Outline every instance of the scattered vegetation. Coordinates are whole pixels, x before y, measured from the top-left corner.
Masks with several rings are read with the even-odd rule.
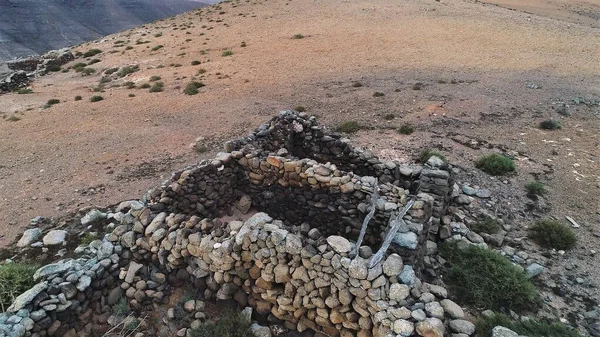
[[[127,50],[131,50],[135,48],[132,46],[128,46],[124,49]]]
[[[184,93],[187,95],[195,95],[199,93],[198,89],[204,86],[205,85],[201,82],[195,81],[188,83],[184,89]]]
[[[190,337],[213,337],[217,336],[222,337],[255,337],[250,328],[251,324],[249,320],[245,319],[241,313],[229,309],[222,312],[216,322],[208,322],[202,325],[198,328],[190,331]]]
[[[45,67],[46,72],[57,72],[61,71],[61,67],[57,65],[53,64],[50,64]]]
[[[439,158],[443,161],[447,161],[444,155],[437,151],[430,149],[424,149],[420,154],[419,159],[421,163],[425,163],[433,156],[435,156]]]
[[[86,232],[85,235],[81,236],[79,240],[79,244],[82,245],[86,246],[90,244],[93,241],[97,239],[97,237],[96,233],[90,232]]]
[[[20,89],[16,91],[18,95],[19,94],[29,94],[33,93],[33,90],[29,88],[22,88],[24,89]]]
[[[306,37],[302,34],[296,34],[292,36],[292,39],[302,39]]]
[[[441,246],[441,255],[451,263],[446,272],[446,282],[453,293],[461,303],[475,306],[479,308],[498,310],[503,309],[521,312],[537,308],[540,303],[539,296],[533,283],[527,278],[525,273],[497,252],[471,245],[462,249],[457,242],[446,243]]]
[[[119,69],[119,67],[116,67],[108,69],[104,72],[106,75],[110,75],[118,71]]]
[[[92,68],[84,68],[80,71],[83,77],[84,76],[88,76],[96,72],[96,70]]]
[[[149,92],[153,93],[158,92],[162,92],[164,89],[164,83],[162,82],[156,82],[150,87]]]
[[[46,104],[48,106],[50,106],[61,103],[59,99],[51,99],[49,100],[48,100]]]
[[[508,316],[501,314],[495,314],[492,316],[479,318],[476,322],[476,337],[491,337],[493,328],[496,326],[502,326],[514,331],[520,335],[525,335],[531,337],[582,337],[576,331],[557,321],[547,323],[545,322],[540,322],[532,319],[523,321],[512,320]]]
[[[101,62],[101,60],[99,59],[93,59],[89,61],[88,64],[89,65],[95,64]]]
[[[546,190],[544,184],[538,181],[531,181],[525,185],[525,189],[527,190],[528,195],[538,195],[540,196],[545,194]]]
[[[130,81],[126,81],[128,82],[124,82],[123,85],[124,86],[128,89],[134,89],[136,87],[134,82]]]
[[[76,96],[75,96],[74,100],[77,101],[81,101],[82,100],[82,96],[78,95]]]
[[[150,82],[158,81],[161,80],[161,77],[159,76],[154,75],[156,76],[151,76],[150,78]]]
[[[132,93],[128,94],[128,97],[136,97],[136,95]]]
[[[389,114],[385,114],[383,118],[388,121],[395,119],[395,114],[391,113],[387,113]]]
[[[115,74],[120,78],[124,77],[129,74],[136,72],[139,70],[139,65],[131,65],[123,67]]]
[[[423,85],[422,83],[418,82],[416,83],[414,83],[411,88],[414,90],[421,90]]]
[[[91,49],[81,55],[85,58],[92,57],[98,54],[102,53],[102,50],[98,49]]]
[[[29,289],[37,283],[33,281],[33,276],[37,268],[37,266],[18,263],[9,263],[11,264],[0,265],[0,312],[5,312],[7,308],[11,305],[15,298],[25,291]]]
[[[414,128],[411,124],[405,123],[397,130],[398,132],[399,133],[405,135],[409,135],[413,133],[414,132]]]
[[[500,154],[493,153],[482,157],[478,159],[476,163],[476,167],[489,174],[495,176],[504,175],[511,172],[515,172],[515,165],[512,159]]]
[[[471,225],[471,229],[475,232],[480,233],[495,234],[499,232],[502,228],[499,222],[495,219],[489,217],[485,217],[483,218],[478,220],[475,224]]]
[[[21,118],[13,114],[6,118],[7,121],[14,122],[21,120]]]
[[[126,298],[121,298],[113,307],[113,313],[118,316],[123,317],[128,314],[131,310],[128,303]]]
[[[306,107],[300,105],[293,108],[295,109],[292,109],[298,112],[305,112],[307,110]]]
[[[88,64],[80,62],[71,66],[71,70],[72,69],[77,72],[81,72],[87,65]]]
[[[222,52],[222,56],[224,57],[233,55],[233,51],[229,50],[226,50]]]
[[[90,102],[95,102],[102,101],[104,98],[103,97],[98,95],[93,95],[95,96],[90,97]]]
[[[240,47],[247,47],[247,46],[246,42],[241,42]]]
[[[159,45],[155,46],[152,48],[151,47],[151,51],[157,51],[164,47],[163,45]]]
[[[384,93],[380,92],[374,92],[373,95],[373,97],[381,97],[385,95]]]
[[[146,83],[142,84],[139,88],[144,89],[150,88],[152,86],[148,83]]]
[[[195,60],[191,62],[192,67],[193,66],[201,64],[201,61],[197,60]]]
[[[534,241],[545,248],[561,250],[567,250],[573,248],[576,243],[577,239],[573,231],[565,225],[555,220],[545,219],[536,222],[529,230],[529,237]]]
[[[550,120],[545,120],[541,122],[540,122],[539,126],[541,129],[548,130],[554,130],[559,129],[562,127],[560,121],[549,119]]]
[[[572,115],[568,107],[564,104],[561,105],[556,107],[555,108],[556,112],[561,115],[564,116],[568,117]]]
[[[352,85],[352,87],[359,88],[357,87],[361,87],[364,85],[360,82],[353,82]]]
[[[345,133],[354,133],[358,131],[362,128],[360,124],[358,122],[354,121],[346,121],[342,123],[337,127],[337,131]]]

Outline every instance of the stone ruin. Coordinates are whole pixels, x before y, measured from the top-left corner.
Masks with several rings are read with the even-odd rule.
[[[434,157],[423,166],[380,160],[370,151],[353,147],[347,139],[318,125],[315,117],[292,111],[284,111],[246,137],[225,144],[226,151],[196,165],[174,173],[169,180],[151,190],[139,201],[126,201],[107,214],[94,210],[81,219],[82,224],[104,219],[111,231],[102,238],[75,250],[79,257],[60,261],[40,268],[34,277],[38,284],[19,296],[0,318],[0,336],[103,336],[102,323],[115,324],[114,306],[123,298],[135,313],[150,315],[168,304],[170,296],[184,285],[192,286],[198,297],[184,307],[195,318],[188,326],[179,326],[171,308],[141,335],[186,336],[203,322],[206,303],[217,301],[235,301],[240,308],[251,307],[253,320],[279,326],[278,336],[286,331],[321,332],[329,336],[443,336],[464,337],[474,334],[474,325],[464,319],[464,310],[448,299],[445,288],[421,281],[421,271],[438,267],[436,238],[447,226],[439,226],[448,204],[453,184],[453,173],[446,164]],[[20,243],[23,247],[32,244],[40,233],[26,233]]]

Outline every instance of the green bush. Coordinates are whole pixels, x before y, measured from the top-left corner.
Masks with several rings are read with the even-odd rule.
[[[48,100],[46,104],[48,106],[50,106],[61,103],[59,99],[51,99],[49,100]]]
[[[16,297],[36,284],[33,280],[33,276],[37,268],[37,266],[18,263],[12,263],[10,264],[0,265],[0,312],[4,312],[12,303]]]
[[[421,89],[423,85],[422,83],[418,82],[414,84],[413,84],[411,88],[414,90],[421,90]]]
[[[84,68],[80,71],[83,77],[84,76],[88,76],[96,72],[96,70],[92,68]]]
[[[352,85],[352,87],[359,88],[357,87],[361,87],[364,85],[360,82],[353,82]]]
[[[373,97],[381,97],[385,95],[384,93],[380,92],[374,92],[373,95]]]
[[[128,97],[136,97],[136,95],[132,93],[128,94]]]
[[[151,76],[150,79],[151,82],[157,81],[161,80],[161,77],[159,76],[154,75],[156,76]]]
[[[199,93],[198,89],[204,86],[205,85],[201,82],[194,81],[189,83],[188,83],[184,89],[184,93],[188,95],[195,95]]]
[[[156,51],[164,47],[162,46],[164,45],[158,45],[156,46],[152,48],[151,47],[151,51]]]
[[[87,65],[88,64],[80,62],[71,66],[71,68],[77,72],[81,72]]]
[[[78,95],[76,96],[75,96],[74,100],[77,101],[81,101],[82,100],[82,96]]]
[[[191,330],[190,337],[255,337],[250,328],[251,322],[245,319],[241,313],[235,312],[230,309],[222,312],[218,315],[218,320],[215,322],[207,322],[200,326],[199,328]]]
[[[568,227],[557,221],[547,219],[538,221],[529,229],[529,237],[534,241],[540,245],[547,248],[553,248],[559,250],[567,250],[573,248],[577,240],[577,239],[573,231]]]
[[[195,60],[191,62],[191,65],[197,65],[201,64],[201,61]]]
[[[99,59],[93,59],[89,61],[88,64],[89,65],[95,64],[101,62],[101,60]]]
[[[162,82],[156,82],[150,87],[149,92],[153,93],[158,92],[162,92],[164,88],[164,83]]]
[[[223,57],[229,56],[233,55],[233,51],[229,50],[225,50],[227,51],[223,51],[222,54]]]
[[[61,71],[61,67],[57,65],[53,64],[50,64],[45,67],[46,72],[57,72]]]
[[[145,83],[141,85],[140,88],[142,89],[146,89],[151,87],[151,85],[149,83]]]
[[[538,181],[531,181],[525,185],[525,189],[527,190],[529,196],[530,195],[544,195],[546,192],[544,184]]]
[[[83,54],[84,59],[85,58],[94,56],[102,52],[100,49],[91,49],[89,50]]]
[[[292,109],[298,112],[304,112],[308,109],[305,108],[307,107],[301,106],[300,105],[293,108],[295,109]]]
[[[527,277],[525,273],[497,252],[471,245],[466,248],[462,249],[455,243],[446,243],[441,246],[441,254],[451,264],[446,273],[446,281],[450,290],[462,304],[473,305],[480,309],[487,309],[498,310],[503,309],[521,312],[537,308],[541,303],[535,287]]]
[[[345,121],[337,127],[337,131],[345,133],[354,133],[360,130],[361,126],[358,122],[354,121]]]
[[[134,89],[136,87],[134,82],[130,81],[126,81],[128,82],[123,83],[123,87],[124,86],[128,89]]]
[[[550,130],[554,130],[559,129],[562,127],[560,121],[549,119],[550,120],[545,120],[541,122],[540,122],[539,126],[541,129]]]
[[[512,159],[500,154],[493,153],[482,157],[476,162],[476,167],[489,174],[495,176],[504,175],[510,172],[515,171],[515,165]]]
[[[296,34],[292,36],[292,39],[302,39],[306,37],[302,34]]]
[[[106,70],[105,73],[106,75],[110,75],[118,71],[120,69],[117,67],[113,68],[111,68]]]
[[[29,94],[33,93],[33,90],[29,88],[23,88],[25,89],[21,89],[17,90],[17,94]]]
[[[121,69],[117,74],[118,77],[121,78],[127,75],[138,71],[139,69],[139,65],[129,65],[131,66],[126,66],[122,68]]]
[[[95,102],[102,101],[104,97],[96,95],[91,97],[90,98],[90,102]]]
[[[425,163],[433,156],[435,156],[439,158],[443,161],[446,161],[446,159],[444,155],[434,150],[428,149],[426,149],[421,152],[419,159],[421,163]]]
[[[405,135],[409,135],[413,133],[414,131],[414,127],[411,125],[407,123],[405,124],[403,124],[398,130],[397,129],[398,133]]]
[[[128,46],[124,49],[126,50],[130,50],[135,48],[132,46]]]
[[[121,298],[117,303],[113,305],[112,309],[114,314],[120,317],[123,317],[127,315],[131,310],[128,303],[126,298]]]
[[[502,314],[496,314],[490,317],[485,317],[479,318],[476,322],[476,332],[475,337],[491,337],[493,328],[496,326],[502,326],[514,331],[515,332],[520,335],[525,335],[531,337],[583,337],[574,330],[559,322],[539,322],[535,320],[517,321],[511,319],[507,316]]]
[[[471,225],[471,230],[475,232],[480,233],[495,234],[499,232],[502,228],[500,224],[497,220],[494,219],[489,217],[484,217],[486,218],[480,219],[475,223],[476,224]]]

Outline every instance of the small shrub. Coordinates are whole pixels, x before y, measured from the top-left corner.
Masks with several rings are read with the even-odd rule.
[[[525,335],[531,337],[583,337],[573,329],[557,321],[551,322],[540,322],[533,319],[522,321],[513,320],[507,316],[502,314],[495,314],[490,317],[481,317],[476,322],[476,333],[475,337],[491,337],[493,328],[497,326],[503,326],[515,332],[520,335]]]
[[[103,84],[111,82],[113,80],[108,76],[103,76],[100,80],[100,84]]]
[[[381,97],[385,95],[384,93],[380,92],[374,92],[373,95],[373,97]]]
[[[446,159],[444,155],[434,150],[428,149],[424,149],[420,154],[420,155],[419,159],[421,163],[425,163],[433,156],[435,156],[439,158],[444,161],[446,161]]]
[[[305,112],[307,110],[306,107],[302,106],[297,106],[292,109],[298,112]]]
[[[89,61],[88,64],[89,65],[95,64],[101,62],[101,60],[99,59],[93,59]]]
[[[240,47],[246,47],[247,46],[246,42],[241,42]]]
[[[548,130],[554,130],[559,129],[562,127],[560,122],[556,120],[548,119],[550,120],[545,120],[541,122],[540,122],[539,126],[541,129]]]
[[[204,86],[204,83],[195,81],[193,82],[188,83],[184,89],[184,93],[187,95],[195,95],[199,93],[198,89]]]
[[[33,93],[33,90],[29,88],[23,88],[25,89],[21,89],[17,90],[17,94],[29,94]]]
[[[141,85],[140,88],[142,89],[146,89],[151,87],[151,85],[149,83],[145,83]]]
[[[85,58],[94,56],[103,52],[99,49],[91,49],[84,53],[83,52],[83,57]]]
[[[497,220],[494,219],[489,217],[484,217],[486,218],[480,219],[475,223],[476,224],[471,225],[471,230],[475,231],[473,232],[481,233],[481,232],[489,234],[495,234],[499,232],[502,228],[500,224]]]
[[[123,317],[128,314],[131,310],[128,303],[126,298],[121,298],[113,307],[113,313],[119,317]]]
[[[158,45],[156,46],[152,48],[151,47],[151,51],[157,51],[162,48],[163,48],[163,45]]]
[[[576,243],[577,239],[573,231],[565,225],[557,221],[547,219],[538,221],[529,229],[529,237],[534,241],[540,245],[547,248],[553,248],[559,250],[567,250],[573,248]]]
[[[364,85],[360,82],[353,82],[352,85],[352,87],[359,88],[357,87],[361,87]]]
[[[233,55],[233,51],[229,50],[225,50],[227,51],[223,51],[222,56],[224,57]]]
[[[414,128],[411,124],[405,123],[407,124],[403,124],[398,130],[398,133],[405,135],[409,135],[413,133],[414,132]]]
[[[512,159],[500,154],[493,153],[482,157],[478,159],[476,163],[476,167],[489,174],[495,176],[504,175],[510,172],[515,172],[515,165]]]
[[[395,114],[391,113],[387,113],[389,114],[385,114],[383,118],[388,121],[395,119]]]
[[[84,76],[88,76],[96,72],[96,70],[92,68],[84,68],[80,71],[83,77]]]
[[[153,93],[158,92],[162,92],[164,88],[164,83],[162,82],[156,82],[150,87],[149,92]]]
[[[82,100],[82,96],[78,95],[76,96],[75,96],[74,100],[77,101],[81,101]]]
[[[92,241],[96,240],[97,236],[96,233],[87,232],[86,234],[81,237],[80,237],[79,241],[80,245],[89,245]]]
[[[161,80],[161,77],[159,76],[154,75],[156,76],[151,76],[150,79],[151,82],[157,81]]]
[[[88,64],[80,62],[71,66],[71,69],[75,70],[77,72],[81,72],[87,65]]]
[[[106,70],[105,73],[106,75],[110,75],[118,71],[120,69],[117,67],[113,68],[111,68]]]
[[[296,34],[292,36],[292,39],[302,39],[306,37],[302,34]]]
[[[201,64],[201,61],[195,60],[191,62],[192,67],[193,66]]]
[[[162,33],[158,33],[153,36],[157,38],[162,36]]]
[[[17,296],[29,289],[37,283],[33,281],[33,276],[37,268],[37,266],[18,263],[12,263],[10,264],[0,265],[0,312],[4,312],[12,303]]]
[[[128,46],[124,49],[127,50],[131,50],[135,48],[132,46]]]
[[[346,121],[344,122],[338,126],[337,131],[347,133],[354,133],[360,130],[361,128],[360,124],[358,122],[354,121]]]
[[[525,189],[527,190],[529,196],[530,195],[544,195],[546,192],[544,184],[538,181],[531,181],[525,185]]]
[[[90,97],[90,102],[95,102],[102,101],[104,97],[97,95]]]
[[[46,104],[48,106],[50,106],[61,103],[59,99],[51,99],[49,100],[48,100]]]
[[[130,81],[126,81],[128,82],[123,83],[123,87],[124,86],[128,89],[134,89],[136,87],[134,82]]]
[[[569,109],[565,104],[562,104],[562,105],[555,107],[556,112],[561,115],[564,116],[568,117],[572,115],[572,114]]]
[[[139,65],[129,65],[131,66],[126,66],[121,68],[121,69],[116,75],[120,78],[124,77],[129,74],[136,72],[139,70]]]
[[[57,72],[61,71],[61,67],[57,65],[53,64],[49,64],[51,65],[47,65],[45,69],[47,73],[48,72]]]
[[[498,310],[502,308],[519,312],[535,309],[539,306],[540,300],[534,285],[527,277],[525,273],[497,252],[475,246],[471,246],[461,249],[455,241],[454,243],[446,243],[441,246],[441,254],[451,264],[446,273],[446,281],[451,291],[462,304],[473,305],[481,309],[487,309]]]
[[[132,93],[128,94],[128,97],[136,97],[136,95]]]
[[[423,85],[422,83],[418,82],[414,84],[413,84],[411,88],[414,90],[421,90]]]
[[[20,121],[21,119],[21,118],[15,115],[11,115],[5,119],[8,121],[13,122]]]
[[[193,337],[255,337],[250,328],[251,322],[245,319],[241,313],[228,309],[218,315],[218,319],[215,323],[209,322],[203,324],[198,328],[190,331],[190,336]]]
[[[203,74],[207,72],[207,70],[203,68],[199,68],[201,69],[198,69],[197,74],[199,75]]]

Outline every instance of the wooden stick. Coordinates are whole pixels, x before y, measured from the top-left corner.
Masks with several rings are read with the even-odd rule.
[[[402,219],[414,204],[415,200],[411,198],[399,213],[395,217],[391,216],[390,219],[391,228],[387,234],[381,247],[373,257],[370,262],[368,267],[371,268],[381,261],[383,257],[390,245],[395,235],[399,229],[401,225],[406,225],[403,219]]]
[[[365,218],[363,222],[359,236],[357,241],[355,245],[350,254],[350,256],[354,256],[356,258],[358,255],[358,250],[360,247],[365,236],[368,224],[373,217],[376,209],[376,204],[379,198],[378,180],[379,179],[375,178],[375,183],[373,191],[371,197],[371,209]]]

